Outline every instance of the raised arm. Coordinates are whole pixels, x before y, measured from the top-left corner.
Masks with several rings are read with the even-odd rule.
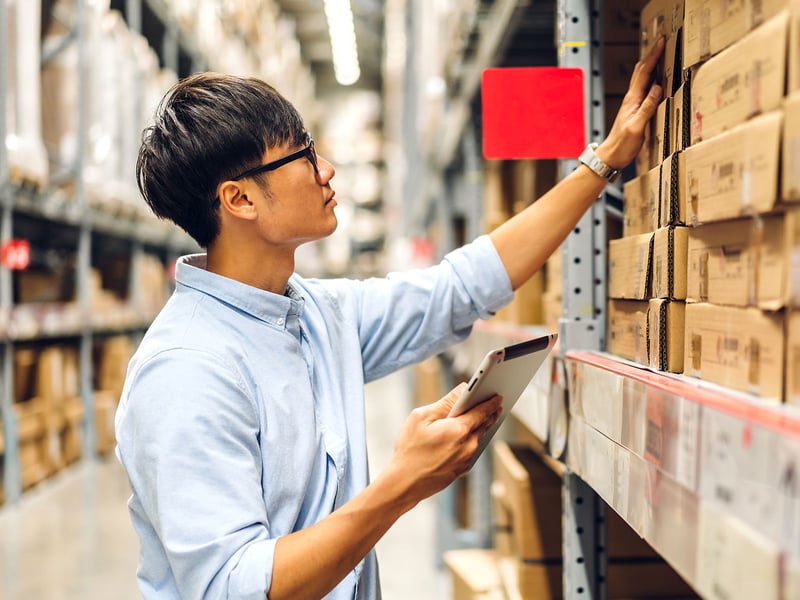
[[[535,202],[492,232],[490,236],[506,269],[513,288],[517,289],[538,271],[575,226],[603,189],[607,181],[582,165]],[[649,55],[638,62],[634,70],[629,87],[607,139],[596,150],[597,156],[612,168],[623,169],[635,158],[643,143],[645,127],[655,112],[662,95],[661,86],[651,83],[654,70],[664,48],[663,36],[654,46]]]
[[[271,588],[268,594],[270,600],[290,599],[295,600],[321,598],[352,570],[394,523],[401,516],[422,500],[443,489],[467,470],[482,434],[497,421],[500,415],[500,398],[496,397],[455,418],[447,417],[452,406],[463,390],[465,384],[461,384],[438,402],[415,409],[405,424],[396,441],[394,454],[386,470],[360,494],[315,525],[280,538],[276,544]]]

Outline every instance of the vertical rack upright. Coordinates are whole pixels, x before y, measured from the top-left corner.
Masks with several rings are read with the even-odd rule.
[[[6,497],[14,501],[21,493],[20,471],[17,456],[17,435],[13,410],[13,360],[11,344],[4,331],[1,336],[2,351],[0,355],[2,366],[0,373],[0,419],[4,436],[4,453],[1,457],[3,469],[3,485]],[[9,187],[9,164],[6,143],[7,130],[6,121],[6,105],[7,101],[5,93],[0,93],[0,202],[2,206],[0,217],[0,246],[11,240],[12,234],[12,216],[13,208],[11,194]],[[0,315],[7,316],[12,303],[10,270],[0,267]],[[0,2],[0,48],[7,48],[8,17],[6,2]],[[6,60],[0,60],[0,91],[7,89],[8,74]]]
[[[606,197],[603,191],[563,244],[563,308],[559,326],[562,351],[576,348],[602,350],[605,343],[606,251]],[[566,599],[603,598],[607,596],[605,577],[607,571],[605,505],[594,490],[576,475],[566,470],[563,479],[563,592]],[[584,74],[585,129],[587,142],[601,142],[604,134],[603,87],[601,45],[602,19],[601,0],[559,0],[557,15],[557,39],[559,66],[580,68]],[[578,167],[577,160],[562,160],[560,166],[562,176]]]

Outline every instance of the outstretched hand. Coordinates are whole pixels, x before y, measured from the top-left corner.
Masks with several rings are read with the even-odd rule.
[[[663,92],[661,86],[653,82],[653,75],[657,64],[663,53],[665,46],[665,40],[662,35],[653,46],[647,56],[638,61],[634,69],[628,89],[614,122],[605,140],[597,150],[598,156],[610,166],[620,169],[628,165],[637,155],[643,143],[646,126],[655,113]]]
[[[443,489],[468,469],[483,434],[496,423],[502,412],[500,396],[496,396],[478,405],[467,412],[456,417],[448,417],[450,410],[467,385],[463,382],[438,401],[428,405],[414,409],[401,430],[395,444],[395,451],[389,466],[403,476],[411,500],[415,503]]]

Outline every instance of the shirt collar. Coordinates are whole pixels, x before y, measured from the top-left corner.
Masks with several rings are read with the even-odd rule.
[[[193,289],[218,299],[275,326],[286,327],[288,315],[302,316],[305,299],[288,283],[285,295],[279,295],[206,270],[207,254],[195,254],[180,257],[176,264],[176,283]]]

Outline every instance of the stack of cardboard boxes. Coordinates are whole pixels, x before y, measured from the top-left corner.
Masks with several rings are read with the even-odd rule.
[[[555,160],[516,160],[514,161],[486,161],[484,167],[484,180],[483,231],[490,232],[526,207],[544,194],[555,184],[557,175]],[[554,297],[550,270],[546,267],[537,273],[517,290],[512,303],[498,312],[497,320],[518,325],[537,325],[545,323],[545,309],[554,310],[552,301]],[[560,271],[551,276],[558,281],[557,297],[560,305]],[[549,292],[550,307],[545,307],[545,294],[546,288]]]
[[[450,570],[454,600],[549,598],[563,598],[562,515],[561,478],[542,462],[541,458],[530,448],[495,441],[493,445],[495,478],[491,487],[494,525],[494,547],[490,549],[455,550],[445,553],[445,561]],[[690,588],[615,512],[608,510],[605,521],[608,533],[608,571],[604,579],[609,598],[623,598],[696,597]]]
[[[658,80],[666,91],[637,164],[637,177],[624,184],[625,200],[623,238],[609,242],[609,318],[607,350],[666,372],[684,373],[775,402],[792,401],[800,385],[792,375],[799,356],[791,309],[797,285],[792,278],[792,258],[798,243],[797,211],[791,204],[800,199],[798,170],[791,169],[800,136],[800,98],[792,92],[800,85],[799,6],[794,0],[720,3],[707,0],[652,0],[641,10],[642,55],[662,33],[668,42]]]
[[[79,362],[77,345],[63,345],[17,348],[14,353],[14,408],[17,421],[18,453],[23,489],[29,488],[81,458],[83,448],[84,406],[79,387]],[[121,335],[108,338],[99,345],[97,377],[94,391],[95,431],[98,454],[107,454],[114,449],[114,415],[121,391],[125,373],[132,351],[132,346],[128,336]]]

